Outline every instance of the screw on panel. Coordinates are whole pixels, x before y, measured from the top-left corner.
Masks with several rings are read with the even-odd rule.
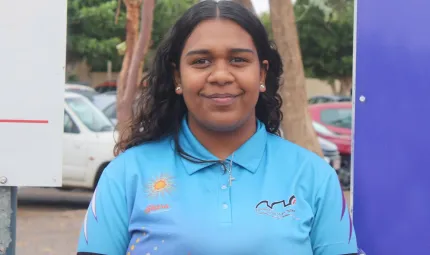
[[[359,97],[360,102],[365,102],[366,98],[366,97],[362,95],[362,96]]]
[[[0,178],[0,184],[6,184],[7,182],[7,178],[3,176],[1,177]]]

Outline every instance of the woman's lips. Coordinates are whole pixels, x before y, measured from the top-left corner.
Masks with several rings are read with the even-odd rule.
[[[211,94],[213,95],[203,96],[208,99],[213,103],[217,105],[223,106],[232,105],[239,95],[229,94]]]

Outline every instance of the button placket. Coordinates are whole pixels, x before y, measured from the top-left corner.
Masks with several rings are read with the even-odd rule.
[[[219,189],[218,204],[220,212],[220,219],[221,223],[226,224],[230,224],[232,219],[231,202],[230,192],[231,187],[228,184],[228,178],[229,178],[228,174],[224,174],[224,169],[221,165],[222,171],[219,178]]]

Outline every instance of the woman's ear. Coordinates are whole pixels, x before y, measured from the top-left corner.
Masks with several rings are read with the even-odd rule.
[[[174,88],[176,93],[177,93],[178,95],[183,93],[182,92],[181,82],[179,69],[177,67],[175,63],[172,63],[173,68],[174,82],[175,88]]]
[[[262,64],[260,70],[260,84],[265,84],[266,79],[268,70],[269,70],[269,62],[267,60],[263,60],[265,61],[262,61]]]
[[[175,85],[180,84],[180,73],[178,68],[175,63],[172,63],[173,71]]]

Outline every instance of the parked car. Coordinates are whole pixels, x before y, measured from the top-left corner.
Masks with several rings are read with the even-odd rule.
[[[94,89],[100,93],[111,92],[111,91],[116,92],[117,88],[117,81],[115,80],[109,80],[111,81],[106,81],[99,84],[95,85]]]
[[[81,188],[94,189],[102,172],[114,157],[113,149],[118,135],[113,125],[106,116],[85,97],[76,93],[69,92],[65,92],[64,113],[63,153],[63,188]]]
[[[117,123],[117,92],[115,91],[111,91],[100,94],[94,97],[93,98],[92,102],[109,118],[114,125],[118,124]],[[134,112],[135,110],[136,112],[137,102],[136,100],[133,105]]]
[[[86,97],[109,118],[115,126],[117,122],[116,111],[116,103],[117,91],[109,91],[102,93],[91,87],[82,85],[70,84],[66,84],[65,91],[69,92],[73,92],[81,95]]]
[[[344,187],[349,187],[350,179],[351,157],[351,144],[352,122],[352,102],[339,102],[337,103],[327,103],[311,105],[310,104],[309,109],[313,123],[314,128],[318,136],[326,139],[336,144],[339,150],[341,158],[341,168],[339,172],[340,179]]]
[[[331,138],[334,136],[337,138],[346,138],[350,139],[352,131],[352,102],[343,102],[341,103],[330,103],[310,105],[309,110],[311,117],[313,121],[318,123],[331,132],[326,134],[325,135],[323,131],[322,135]],[[344,148],[338,148],[342,151]],[[350,148],[348,148],[349,152],[350,154]],[[342,145],[339,147],[343,147]],[[339,146],[339,145],[335,142]]]
[[[100,109],[111,121],[115,126],[117,123],[117,110],[116,106],[117,96],[116,92],[107,92],[96,96],[94,96],[92,101],[94,105]]]
[[[74,84],[66,83],[65,86],[65,91],[77,93],[86,97],[91,100],[93,96],[99,94],[99,92],[98,92],[88,85],[78,84]]]
[[[308,104],[319,104],[323,103],[340,102],[349,102],[351,101],[351,97],[347,96],[326,95],[321,95],[317,96],[314,96],[308,99]]]
[[[318,140],[325,160],[338,172],[341,167],[341,160],[338,148],[335,144],[321,137],[317,137]]]
[[[342,135],[334,132],[321,123],[314,121],[312,121],[312,126],[313,124],[314,129],[318,136],[328,140],[333,143],[338,147],[340,153],[343,154],[350,154],[351,152],[351,136],[349,135]]]

